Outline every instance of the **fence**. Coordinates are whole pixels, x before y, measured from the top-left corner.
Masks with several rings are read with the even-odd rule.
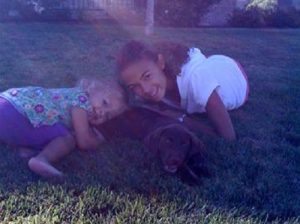
[[[123,8],[134,9],[135,7],[134,0],[64,0],[58,5],[52,8],[55,9],[62,9],[81,10],[95,10],[112,9]]]

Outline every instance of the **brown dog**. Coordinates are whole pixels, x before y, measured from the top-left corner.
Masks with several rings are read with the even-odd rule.
[[[145,146],[159,157],[164,165],[164,169],[168,172],[174,173],[182,166],[186,160],[194,155],[203,153],[204,146],[200,140],[192,133],[188,129],[181,125],[177,123],[174,123],[157,128],[151,132],[144,138]]]
[[[204,165],[203,152],[204,154],[205,147],[201,140],[178,121],[149,110],[141,108],[135,108],[124,113],[120,116],[98,127],[98,130],[101,131],[106,139],[110,140],[115,137],[126,137],[143,141],[147,149],[159,158],[165,170],[171,173],[177,173],[181,179],[191,184],[199,182],[201,176],[205,176],[210,175]]]

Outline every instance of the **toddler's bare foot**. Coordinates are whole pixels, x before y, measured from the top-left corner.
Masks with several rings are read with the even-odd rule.
[[[25,159],[29,159],[37,154],[37,151],[36,151],[32,149],[23,147],[19,147],[21,148],[18,148],[18,154],[21,158]]]
[[[44,161],[41,159],[34,157],[30,159],[28,163],[30,169],[37,174],[43,177],[48,178],[62,179],[63,177],[63,173],[58,170],[46,161]]]

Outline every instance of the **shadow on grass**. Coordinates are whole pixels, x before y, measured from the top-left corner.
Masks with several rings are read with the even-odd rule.
[[[109,191],[119,194],[129,195],[132,200],[137,197],[141,197],[150,203],[154,199],[160,202],[173,203],[187,215],[192,211],[200,211],[209,214],[216,211],[231,212],[237,217],[251,217],[269,221],[279,220],[285,220],[298,217],[300,210],[299,196],[300,182],[297,166],[300,152],[292,147],[288,150],[284,150],[282,146],[274,145],[268,146],[261,142],[248,138],[243,138],[235,143],[229,143],[222,140],[213,141],[207,140],[209,147],[207,158],[209,169],[215,174],[210,178],[205,178],[200,186],[192,187],[184,184],[176,177],[168,174],[163,171],[159,162],[155,161],[143,148],[140,142],[123,139],[119,139],[112,143],[107,143],[97,152],[84,153],[76,152],[57,165],[66,175],[65,183],[58,185],[50,185],[58,187],[66,194],[75,198],[83,196],[90,188]],[[2,147],[1,169],[6,175],[1,175],[0,188],[4,197],[17,192],[27,194],[30,188],[38,186],[40,181],[47,183],[29,171],[25,162],[18,158],[16,154],[6,147]],[[106,213],[115,206],[111,203],[98,210],[94,207],[94,212]],[[286,142],[281,145],[287,147]],[[268,157],[272,153],[272,160]],[[290,161],[293,157],[296,161]]]

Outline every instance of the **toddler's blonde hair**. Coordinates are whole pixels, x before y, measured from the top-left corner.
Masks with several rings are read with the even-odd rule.
[[[88,95],[92,95],[95,92],[100,92],[104,94],[102,95],[114,95],[119,99],[121,103],[124,107],[124,110],[127,109],[127,95],[124,90],[122,86],[118,83],[117,79],[109,78],[100,78],[102,79],[91,78],[87,77],[89,78],[83,78],[78,82],[78,86],[82,88]]]

